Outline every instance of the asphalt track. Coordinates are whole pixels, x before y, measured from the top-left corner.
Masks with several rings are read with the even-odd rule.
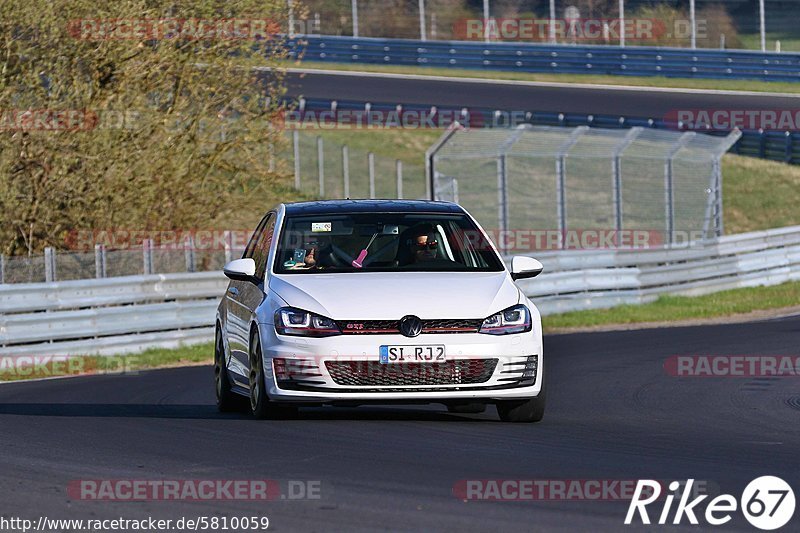
[[[213,404],[212,371],[207,367],[158,370],[131,376],[101,376],[0,385],[0,514],[10,518],[123,518],[265,515],[274,531],[368,531],[389,530],[462,531],[602,531],[639,530],[622,526],[628,504],[610,501],[514,502],[464,501],[453,496],[453,484],[466,479],[700,479],[738,498],[749,480],[768,474],[781,476],[798,491],[800,481],[800,383],[797,378],[677,378],[668,376],[662,365],[670,355],[797,355],[800,350],[800,316],[746,324],[549,336],[545,340],[549,372],[549,408],[543,423],[532,425],[499,423],[492,407],[483,415],[451,415],[438,406],[419,406],[303,409],[299,420],[256,421],[243,414],[218,415]],[[69,481],[81,479],[260,479],[321,481],[320,500],[253,502],[107,502],[71,500],[65,491]],[[715,530],[754,530],[738,512],[730,523]],[[798,530],[799,513],[784,530]]]
[[[800,110],[800,95],[779,95],[760,93],[672,89],[666,90],[585,85],[506,83],[495,80],[477,81],[466,81],[455,78],[431,78],[422,76],[359,74],[340,72],[315,73],[292,71],[288,76],[288,96],[315,99],[329,99],[374,102],[467,107],[486,107],[510,111],[528,111],[615,115],[650,118],[663,118],[675,110]]]

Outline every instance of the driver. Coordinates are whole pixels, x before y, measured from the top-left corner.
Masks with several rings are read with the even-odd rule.
[[[441,260],[438,256],[439,245],[438,240],[439,237],[436,231],[429,225],[425,225],[418,228],[414,233],[411,243],[411,250],[414,263],[433,263]]]

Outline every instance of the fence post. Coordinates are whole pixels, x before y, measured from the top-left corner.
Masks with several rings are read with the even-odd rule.
[[[588,126],[577,126],[572,132],[567,140],[560,146],[556,156],[557,201],[558,230],[560,235],[559,248],[563,248],[566,237],[567,221],[566,188],[566,181],[565,170],[566,156],[569,150],[589,128]]]
[[[612,161],[612,176],[613,182],[612,186],[613,196],[613,204],[616,234],[615,237],[615,242],[617,246],[621,246],[621,232],[623,228],[622,186],[622,181],[621,158],[623,153],[635,140],[644,129],[641,127],[635,127],[630,129],[621,142],[614,149]]]
[[[507,167],[507,155],[514,146],[526,131],[530,129],[530,126],[526,124],[521,124],[513,131],[498,149],[499,156],[497,160],[498,214],[499,230],[498,243],[501,253],[504,254],[507,252],[506,242],[507,244],[506,233],[509,228],[509,217]],[[457,197],[457,180],[453,179],[453,186],[454,197]]]
[[[375,180],[375,156],[371,151],[368,155],[369,179],[369,195],[370,199],[376,199]]]
[[[507,237],[506,233],[508,229],[508,204],[507,183],[506,160],[506,154],[504,153],[497,158],[497,177],[498,199],[498,244],[501,254],[505,255],[507,251]]]
[[[419,0],[419,17],[420,33],[420,37],[421,41],[426,41],[427,39],[426,19],[425,0]]]
[[[232,252],[233,246],[232,231],[226,230],[223,235],[224,241],[224,257],[226,265],[232,261]]]
[[[484,29],[484,39],[487,43],[491,41],[491,37],[489,29],[490,29],[489,18],[490,20],[490,9],[489,0],[483,0],[483,7]]]
[[[96,278],[99,279],[107,277],[107,271],[106,246],[103,244],[97,243],[99,244],[95,244],[95,268]]]
[[[457,121],[450,125],[450,126],[434,145],[427,150],[425,156],[425,200],[435,200],[435,180],[436,182],[435,158],[440,149],[444,146],[456,132],[462,128],[461,123]],[[462,118],[466,115],[462,112]]]
[[[403,199],[403,163],[399,158],[396,162],[396,177],[397,199]]]
[[[317,136],[317,150],[318,168],[319,190],[319,194],[320,198],[325,198],[324,170],[324,142],[321,136]]]
[[[352,19],[353,33],[353,37],[359,37],[359,30],[358,11],[358,7],[357,0],[351,0],[352,4],[351,6],[352,10]]]
[[[5,275],[6,260],[4,254],[0,254],[0,284],[4,284],[6,276]]]
[[[678,152],[689,143],[688,142],[697,134],[694,132],[685,132],[677,141],[668,154],[665,163],[665,214],[667,235],[665,241],[669,245],[673,244],[675,227],[674,224],[674,191],[673,168],[673,161]]]
[[[299,133],[296,129],[292,134],[293,138],[293,146],[294,168],[295,189],[299,191],[301,187],[300,174],[300,158],[299,137]]]
[[[44,250],[45,272],[45,282],[52,282],[56,281],[56,267],[55,252],[52,247],[46,247]]]
[[[184,245],[186,269],[187,272],[196,272],[194,239],[191,235],[187,235],[185,239]]]
[[[349,159],[349,149],[347,145],[343,145],[342,148],[343,182],[344,188],[344,198],[349,199],[350,197],[350,182]]]
[[[722,179],[721,163],[718,157],[713,162],[715,185],[715,233],[718,238],[724,234],[723,221]]]
[[[153,259],[153,239],[143,239],[143,267],[144,275],[149,275],[153,274],[154,270]]]
[[[293,0],[287,0],[288,14],[288,24],[289,26],[288,31],[288,35],[291,40],[295,37],[294,30],[295,24]]]

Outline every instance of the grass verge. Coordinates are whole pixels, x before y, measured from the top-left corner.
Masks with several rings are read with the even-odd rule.
[[[170,367],[189,366],[197,364],[213,364],[213,343],[180,347],[176,349],[155,348],[136,354],[117,356],[37,356],[0,357],[0,382],[82,375],[105,374],[129,374],[142,370]]]
[[[781,285],[735,289],[707,295],[693,297],[664,295],[654,302],[640,305],[625,305],[607,309],[581,311],[547,316],[543,318],[545,332],[568,329],[587,328],[602,326],[640,324],[644,323],[663,324],[674,322],[728,318],[763,311],[792,308],[800,305],[800,282],[789,282]]]
[[[664,88],[679,88],[705,90],[749,91],[769,93],[800,93],[800,84],[789,82],[767,82],[756,80],[721,80],[686,78],[574,74],[529,73],[493,70],[454,69],[439,67],[420,67],[412,66],[334,63],[304,61],[299,63],[286,64],[287,67],[327,70],[352,71],[362,71],[414,75],[441,76],[459,78],[474,78],[500,80],[558,83],[575,83]]]

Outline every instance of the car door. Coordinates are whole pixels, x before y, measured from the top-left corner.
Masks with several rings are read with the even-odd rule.
[[[247,379],[249,367],[249,339],[251,326],[256,308],[260,305],[264,298],[265,279],[269,253],[275,229],[276,216],[273,211],[265,217],[252,247],[248,246],[249,257],[253,259],[256,265],[255,277],[260,283],[246,282],[236,282],[234,292],[229,292],[231,315],[230,322],[231,326],[230,341],[232,360],[231,366],[234,373],[240,374],[243,383],[247,383]]]
[[[248,367],[247,360],[251,311],[247,304],[248,300],[245,296],[253,292],[248,288],[255,285],[250,282],[230,280],[225,297],[226,301],[225,310],[225,332],[230,353],[229,368],[234,375],[234,380],[242,384],[247,384]],[[265,229],[271,218],[274,220],[274,216],[272,212],[263,218],[249,241],[242,258],[251,258],[255,260],[256,251],[259,244],[263,239]]]

